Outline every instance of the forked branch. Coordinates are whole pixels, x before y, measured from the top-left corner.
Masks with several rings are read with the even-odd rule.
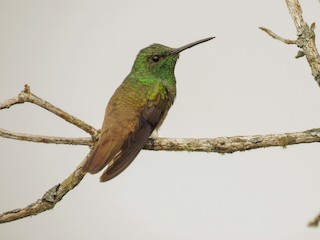
[[[302,14],[302,10],[300,4],[298,0],[285,0],[291,16],[294,22],[297,32],[297,36],[298,36],[296,40],[291,40],[281,37],[273,32],[269,29],[264,27],[259,28],[264,31],[272,37],[287,44],[296,44],[303,51],[299,51],[295,58],[305,56],[310,66],[312,75],[320,87],[320,58],[315,42],[315,33],[314,31],[315,27],[315,23],[313,23],[309,26],[304,20]]]
[[[38,199],[36,202],[32,203],[24,208],[20,209],[16,209],[0,214],[0,223],[4,223],[12,221],[30,216],[39,214],[40,213],[52,209],[63,197],[66,194],[81,182],[85,174],[81,170],[82,167],[89,156],[90,156],[91,152],[90,152],[82,163],[77,167],[75,171],[68,176],[61,184],[56,185],[50,189],[44,194],[42,198]]]
[[[320,129],[313,129],[302,132],[265,135],[225,137],[200,139],[171,139],[167,138],[149,139],[144,149],[151,150],[182,151],[198,151],[207,152],[230,153],[252,149],[276,146],[284,147],[290,145],[304,143],[320,142]],[[47,136],[31,135],[20,133],[15,133],[4,129],[0,129],[0,137],[8,138],[25,141],[60,144],[86,145],[92,147],[99,136],[99,131],[77,118],[56,107],[48,102],[36,96],[30,92],[30,88],[26,85],[24,89],[19,95],[0,104],[0,109],[10,108],[12,105],[28,102],[35,104],[49,111],[90,134],[91,138],[68,138]],[[320,58],[315,44],[314,23],[309,27],[303,19],[301,7],[298,0],[286,0],[288,8],[297,29],[298,38],[295,40],[291,40],[283,38],[266,28],[260,28],[272,37],[287,44],[295,44],[303,50],[298,53],[297,57],[306,56],[308,62],[311,68],[312,75],[320,87]],[[80,183],[84,176],[84,174],[81,169],[86,160],[90,156],[91,150],[84,161],[61,183],[56,185],[46,192],[42,198],[22,209],[16,209],[0,214],[0,223],[4,223],[34,215],[53,208],[63,197],[67,193]],[[318,226],[320,219],[320,214],[309,223],[309,226]]]
[[[231,153],[239,151],[244,151],[252,149],[276,146],[284,147],[289,145],[305,143],[320,142],[320,129],[313,129],[302,132],[264,135],[225,137],[214,138],[190,139],[167,138],[149,139],[144,149],[148,150],[185,151],[216,152],[219,153]],[[92,147],[99,136],[99,132],[89,125],[31,93],[30,88],[26,85],[24,90],[17,96],[6,101],[0,104],[0,110],[11,107],[16,104],[21,104],[25,102],[33,103],[51,112],[82,129],[90,134],[92,138],[72,138],[32,135],[12,132],[4,129],[0,129],[0,137],[8,138],[25,141],[48,143],[61,144],[84,145]],[[81,169],[86,160],[91,155],[90,151],[85,160],[76,168],[77,169],[61,183],[56,185],[47,191],[40,199],[24,208],[11,210],[0,215],[0,223],[9,222],[29,216],[38,214],[42,212],[53,208],[55,204],[62,200],[63,196],[80,183],[84,176],[84,174]]]
[[[35,104],[43,108],[60,117],[70,123],[78,127],[88,133],[95,139],[98,135],[98,131],[94,128],[81,120],[69,114],[61,109],[42,99],[31,93],[29,85],[25,85],[23,91],[18,95],[17,96],[7,100],[2,103],[0,103],[0,110],[5,109],[7,109],[14,105],[19,104],[21,104],[27,102]]]
[[[315,33],[314,31],[315,27],[315,23],[312,23],[310,27],[308,25],[303,19],[302,10],[301,6],[298,0],[285,0],[291,16],[295,25],[297,32],[297,36],[298,36],[297,40],[291,40],[283,38],[264,27],[259,28],[264,31],[272,37],[287,44],[295,44],[303,50],[297,52],[296,58],[305,56],[310,66],[312,75],[320,87],[320,58],[315,42]],[[309,222],[308,226],[313,227],[318,227],[320,220],[320,214],[318,214],[313,220]]]

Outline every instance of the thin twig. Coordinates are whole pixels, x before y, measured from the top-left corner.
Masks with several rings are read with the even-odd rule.
[[[283,147],[296,144],[320,142],[320,129],[312,129],[306,131],[300,132],[277,134],[262,135],[242,136],[223,137],[213,138],[165,138],[149,139],[147,143],[144,147],[145,150],[166,151],[189,151],[206,152],[229,153],[233,153],[239,151],[243,151],[260,148],[275,147]],[[16,133],[0,128],[0,137],[8,138],[17,140],[41,143],[61,144],[78,145],[84,145],[92,147],[94,143],[91,138],[74,138],[58,137],[34,135],[20,133]]]
[[[320,87],[320,58],[315,42],[315,33],[314,31],[315,27],[315,23],[312,23],[310,27],[308,25],[304,20],[302,14],[302,9],[300,4],[298,0],[285,0],[288,8],[297,30],[298,39],[297,40],[297,46],[301,48],[305,54],[307,60],[311,68],[312,75]]]
[[[298,0],[285,0],[291,16],[293,20],[297,30],[297,36],[298,36],[297,40],[291,40],[285,39],[277,35],[267,28],[261,27],[259,28],[269,34],[270,36],[287,44],[293,44],[295,43],[298,47],[302,49],[302,51],[299,51],[295,58],[305,56],[310,66],[312,75],[320,87],[320,58],[315,42],[315,35],[314,31],[315,27],[315,23],[312,23],[310,27],[308,25],[303,19],[301,6]]]
[[[29,85],[25,85],[24,90],[19,95],[0,104],[0,109],[9,108],[14,105],[28,102],[35,104],[51,112],[91,134],[91,139],[72,139],[42,136],[38,136],[16,133],[0,129],[0,136],[10,138],[21,140],[38,142],[74,144],[81,144],[85,143],[90,146],[97,138],[100,132],[89,125],[40,98],[31,93]],[[0,214],[0,223],[9,222],[29,216],[38,214],[42,212],[53,208],[55,204],[62,200],[63,196],[78,185],[85,175],[81,170],[88,157],[90,156],[92,151],[90,152],[82,163],[78,166],[76,170],[60,184],[53,187],[44,194],[42,198],[24,208],[14,210]]]
[[[37,105],[51,112],[65,120],[70,123],[78,127],[88,133],[95,139],[98,135],[98,131],[94,128],[88,124],[77,118],[71,115],[59,108],[46,101],[35,95],[30,92],[30,87],[26,84],[25,87],[23,91],[17,96],[6,101],[0,104],[0,110],[7,108],[7,109],[16,104],[21,104],[27,102],[29,102]]]
[[[302,49],[302,51],[298,51],[296,58],[300,57],[305,56],[310,66],[312,75],[317,83],[320,88],[320,58],[315,42],[315,33],[314,31],[315,27],[315,23],[312,23],[310,27],[308,25],[303,19],[302,10],[301,6],[298,0],[285,0],[288,9],[296,28],[298,37],[295,42],[298,47]],[[260,27],[260,29],[266,32],[272,37],[281,41],[287,43],[283,38],[275,34],[271,30],[264,28]],[[320,214],[313,219],[308,225],[314,227],[319,225],[320,219]]]
[[[296,40],[292,40],[283,38],[280,36],[276,34],[269,29],[264,27],[258,27],[262,30],[275,39],[276,39],[287,44],[296,44]]]
[[[316,142],[320,142],[320,129],[312,129],[307,131],[302,132],[278,134],[262,135],[244,136],[226,137],[198,139],[159,138],[155,139],[149,139],[144,149],[150,150],[183,151],[216,152],[221,153],[231,153],[239,151],[276,146],[286,147],[287,145]],[[40,213],[53,208],[62,198],[66,194],[80,183],[84,176],[84,174],[81,169],[86,160],[91,155],[91,151],[85,159],[70,176],[61,183],[53,187],[45,193],[42,198],[22,209],[16,209],[0,214],[0,224],[16,220]],[[22,141],[26,139],[18,139]]]
[[[302,132],[289,133],[277,134],[261,135],[243,136],[221,137],[215,138],[181,138],[183,139],[175,138],[164,138],[150,139],[145,146],[144,149],[151,150],[180,151],[188,151],[207,152],[228,153],[232,153],[240,151],[245,151],[253,149],[261,148],[274,147],[276,146],[281,147],[285,147],[289,145],[299,144],[303,143],[320,142],[320,128],[316,129],[313,129]]]
[[[306,24],[303,18],[302,13],[302,9],[300,4],[298,0],[285,0],[291,16],[297,29],[298,32],[299,30],[299,29],[306,25]]]
[[[312,75],[320,87],[320,58],[315,42],[315,35],[314,31],[315,27],[315,23],[312,23],[310,27],[308,25],[303,19],[302,10],[301,6],[298,0],[285,0],[291,16],[293,20],[297,30],[298,39],[297,40],[297,46],[303,49],[303,51],[309,64],[311,69]],[[315,227],[319,225],[320,219],[320,214],[318,214],[313,220],[309,222],[308,227]]]
[[[318,214],[313,220],[308,223],[308,226],[311,227],[318,227],[320,220],[320,214]]]
[[[9,222],[30,216],[39,214],[40,213],[52,209],[58,202],[62,200],[63,196],[79,184],[83,178],[85,174],[81,170],[82,166],[83,166],[87,159],[91,154],[91,150],[90,152],[82,163],[78,166],[76,170],[72,173],[60,184],[56,185],[50,189],[44,194],[42,198],[29,205],[24,208],[16,209],[0,214],[0,224],[3,223]]]
[[[14,132],[3,129],[0,128],[0,137],[18,140],[23,141],[27,141],[40,143],[55,144],[60,144],[79,145],[83,145],[92,146],[93,142],[91,138],[76,138],[58,137],[48,136],[34,135]]]

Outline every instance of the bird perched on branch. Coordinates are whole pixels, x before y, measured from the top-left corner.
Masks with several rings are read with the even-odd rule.
[[[199,44],[214,39],[210,37],[196,41],[179,48],[172,48],[159,44],[154,44],[141,50],[137,56],[131,71],[112,96],[106,108],[104,120],[98,141],[94,147],[93,152],[84,166],[82,170],[93,174],[97,173],[107,166],[100,179],[102,183],[115,177],[127,168],[144,146],[153,132],[158,130],[165,118],[176,97],[176,82],[174,74],[174,69],[180,52]]]

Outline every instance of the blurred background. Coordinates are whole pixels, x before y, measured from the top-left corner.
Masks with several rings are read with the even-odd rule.
[[[295,59],[298,48],[272,39],[257,27],[268,27],[283,37],[296,39],[296,30],[284,1],[275,0],[263,1],[224,1],[220,0],[174,1],[113,1],[81,0],[74,1],[0,0],[0,102],[17,95],[26,83],[30,85],[32,92],[97,128],[101,127],[105,107],[112,94],[129,72],[139,50],[153,43],[159,43],[172,47],[177,47],[205,37],[216,36],[214,40],[198,46],[182,53],[176,67],[177,99],[159,133],[160,137],[187,137],[194,138],[294,132],[319,127],[320,112],[319,108],[320,92],[305,58]],[[276,148],[261,149],[232,154],[142,151],[130,167],[115,179],[101,185],[98,175],[89,175],[52,210],[36,216],[0,225],[0,239],[48,239],[120,239],[244,239],[248,240],[307,239],[319,239],[320,229],[307,228],[307,224],[320,210],[319,143]],[[89,149],[83,146],[53,145],[23,142],[0,138],[1,159],[0,180],[0,212],[26,206],[40,198],[49,189],[67,177],[85,157]],[[26,103],[0,112],[0,128],[24,133],[71,137],[88,137],[82,131],[34,105]],[[310,24],[314,21],[320,25],[320,1],[301,0],[305,20]]]

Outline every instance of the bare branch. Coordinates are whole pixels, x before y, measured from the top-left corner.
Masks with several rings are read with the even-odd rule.
[[[298,38],[295,41],[296,45],[303,50],[298,52],[296,59],[302,56],[306,56],[306,58],[310,66],[312,75],[320,87],[320,57],[317,49],[315,43],[315,35],[314,31],[315,27],[315,23],[312,23],[310,27],[308,25],[304,20],[302,14],[302,10],[300,4],[298,0],[285,0],[291,16],[293,20],[297,30],[297,34]],[[274,38],[288,44],[292,44],[294,43],[287,43],[288,39],[285,39],[275,34],[270,30],[262,27],[259,28],[264,31]],[[289,40],[290,42],[294,40]]]
[[[289,12],[292,18],[297,29],[298,32],[299,30],[299,29],[306,25],[306,24],[303,18],[302,13],[302,9],[300,4],[298,0],[286,0],[286,3],[289,10]]]
[[[76,170],[72,173],[60,184],[58,184],[46,192],[41,199],[39,199],[35,202],[21,209],[16,209],[0,214],[0,224],[16,220],[30,216],[39,214],[40,213],[52,209],[61,199],[62,201],[63,196],[79,184],[83,178],[85,174],[81,170],[82,167],[87,159],[91,155],[91,151],[82,163],[78,166]]]
[[[317,49],[315,43],[315,35],[314,31],[315,27],[315,23],[312,23],[310,27],[308,25],[304,20],[302,14],[302,9],[300,4],[298,0],[285,0],[291,16],[294,22],[297,32],[298,39],[297,40],[297,46],[303,49],[303,55],[300,50],[296,57],[299,57],[305,55],[310,66],[312,74],[315,80],[320,87],[320,57]],[[308,226],[313,227],[317,227],[320,220],[320,214],[313,220],[309,222]]]
[[[91,138],[77,138],[57,137],[47,136],[35,135],[19,133],[13,132],[3,129],[0,128],[0,137],[24,141],[27,141],[41,143],[61,144],[78,145],[83,145],[92,146],[93,142]]]
[[[300,4],[298,0],[286,0],[286,3],[297,30],[298,39],[297,40],[297,46],[303,49],[303,51],[311,68],[312,75],[320,87],[320,57],[317,49],[315,43],[315,35],[314,31],[315,27],[315,23],[312,23],[310,28],[304,20],[302,14],[302,9]],[[320,220],[320,213],[315,219],[309,222],[308,227],[317,227]]]
[[[308,223],[308,226],[311,227],[318,227],[320,220],[320,214],[318,214],[313,220]]]
[[[313,129],[302,132],[264,135],[242,136],[228,137],[210,138],[194,139],[186,138],[182,139],[174,138],[165,138],[149,139],[144,149],[148,150],[183,151],[215,152],[222,153],[231,153],[239,151],[244,151],[252,149],[278,146],[283,147],[290,145],[304,143],[320,142],[320,129]],[[82,145],[93,146],[99,136],[99,131],[40,98],[30,93],[30,88],[26,85],[24,90],[16,97],[10,99],[0,104],[0,109],[8,108],[16,104],[27,102],[33,103],[51,112],[86,131],[91,134],[91,138],[71,138],[44,136],[16,133],[2,129],[0,129],[0,137],[8,138],[25,141],[48,143]],[[0,214],[0,224],[12,221],[40,213],[53,208],[63,197],[67,193],[80,183],[85,174],[80,170],[89,156],[90,157],[92,150],[86,158],[77,168],[72,174],[61,183],[53,187],[44,194],[42,198],[22,209],[16,209]]]
[[[208,152],[227,153],[231,153],[239,151],[243,151],[260,148],[274,147],[277,146],[283,147],[296,144],[320,142],[320,129],[313,129],[301,132],[277,134],[244,136],[221,137],[215,138],[160,138],[154,139],[150,138],[144,148],[145,150],[166,151],[187,151]],[[91,138],[72,138],[58,137],[34,135],[20,133],[16,133],[0,128],[0,137],[14,139],[24,141],[28,141],[40,143],[66,144],[75,145],[84,145],[92,147],[94,144]]]
[[[6,130],[0,129],[0,136],[20,140],[46,143],[87,145],[91,146],[98,136],[99,132],[89,125],[69,114],[38,97],[32,94],[28,85],[25,85],[24,90],[17,96],[8,100],[3,103],[0,103],[0,109],[9,108],[13,105],[28,102],[35,104],[51,112],[91,134],[91,139],[69,138],[38,136],[11,132]],[[42,198],[24,208],[14,210],[0,214],[0,223],[5,223],[29,216],[38,214],[42,212],[53,208],[63,197],[67,193],[80,183],[85,174],[81,170],[88,157],[90,156],[92,151],[90,152],[82,163],[78,166],[76,170],[60,184],[53,187],[44,194]]]
[[[262,27],[259,27],[261,30],[265,32],[269,35],[275,39],[276,39],[287,44],[296,44],[296,40],[292,40],[283,38],[280,36],[271,31],[270,29]]]
[[[199,139],[187,139],[167,138],[149,139],[144,149],[150,150],[183,151],[216,152],[221,153],[231,153],[239,151],[276,146],[284,147],[288,145],[304,143],[320,142],[320,129],[313,129],[303,132],[279,134],[262,135],[244,136],[226,137]],[[91,151],[85,159],[70,176],[61,183],[53,187],[45,193],[42,198],[22,209],[16,209],[0,214],[0,224],[12,221],[40,213],[53,208],[62,198],[65,194],[76,186],[77,186],[84,176],[84,174],[80,171],[87,158],[91,155]]]
[[[35,104],[51,112],[65,120],[70,123],[78,127],[88,133],[95,139],[97,138],[98,132],[96,129],[79,119],[67,113],[61,109],[42,99],[38,97],[30,92],[30,87],[26,84],[25,87],[23,91],[17,96],[6,101],[0,104],[0,110],[5,108],[9,108],[14,105],[23,103],[28,102]]]
[[[181,151],[188,151],[207,152],[230,153],[260,148],[274,147],[275,146],[285,147],[289,145],[316,142],[320,142],[320,129],[313,129],[302,132],[275,134],[263,135],[241,136],[227,137],[194,139],[188,138],[181,139],[175,138],[164,138],[150,139],[145,146],[144,149],[150,150]]]

